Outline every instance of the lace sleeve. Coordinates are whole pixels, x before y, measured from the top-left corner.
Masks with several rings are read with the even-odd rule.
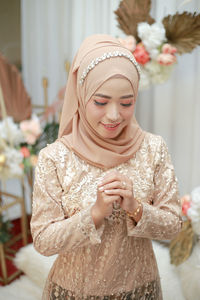
[[[175,176],[174,170],[168,150],[166,145],[163,139],[160,145],[159,155],[159,159],[155,169],[154,178],[154,196],[152,205],[143,202],[143,211],[142,216],[140,220],[136,226],[132,219],[127,216],[127,221],[128,235],[132,236],[163,240],[164,239],[171,239],[180,231],[181,227],[181,205],[179,197],[177,180]]]
[[[54,163],[51,157],[46,152],[45,154],[45,149],[40,152],[35,174],[35,178],[33,194],[33,206],[31,222],[31,229],[34,246],[38,252],[47,256],[63,252],[90,244],[101,243],[101,236],[105,225],[102,225],[97,231],[90,213],[91,207],[81,210],[70,216],[66,216],[62,206],[61,198],[62,196],[62,188],[57,176],[57,171]]]

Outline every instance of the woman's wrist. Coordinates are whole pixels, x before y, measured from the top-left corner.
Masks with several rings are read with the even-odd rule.
[[[96,228],[97,229],[103,224],[104,216],[101,216],[103,215],[99,213],[99,211],[95,206],[94,204],[91,209],[91,215]]]
[[[135,209],[131,211],[126,211],[126,213],[129,217],[133,218],[137,223],[141,217],[142,213],[142,203],[139,201],[137,201],[137,205]]]

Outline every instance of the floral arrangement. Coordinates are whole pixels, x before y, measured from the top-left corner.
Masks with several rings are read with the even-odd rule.
[[[178,265],[188,259],[192,252],[193,248],[200,239],[200,186],[192,190],[191,194],[184,195],[181,199],[182,204],[183,226],[181,232],[171,241],[170,246],[170,251],[171,263]]]
[[[177,62],[177,55],[190,52],[197,46],[200,45],[200,14],[184,12],[184,13],[166,16],[161,22],[157,22],[150,16],[151,2],[150,0],[143,0],[139,1],[133,0],[123,0],[115,12],[117,16],[119,26],[127,36],[125,39],[119,38],[119,41],[132,52],[141,69],[140,89],[146,88],[153,84],[163,83],[169,78],[175,65]]]
[[[181,198],[182,202],[182,210],[184,218],[185,219],[187,220],[188,219],[190,220],[192,224],[193,230],[195,233],[196,234],[200,236],[200,186],[196,188],[191,192],[191,195],[186,195]]]
[[[36,151],[34,146],[37,140],[42,132],[39,120],[36,116],[32,116],[30,120],[23,121],[18,124],[13,121],[12,117],[7,117],[0,121],[0,178],[3,180],[14,177],[19,177],[28,172],[29,169],[36,165],[37,161]]]

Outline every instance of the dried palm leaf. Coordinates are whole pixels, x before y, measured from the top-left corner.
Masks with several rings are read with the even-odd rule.
[[[170,246],[170,253],[171,263],[177,266],[178,265],[182,263],[189,258],[190,255],[192,251],[194,243],[194,238],[195,238],[191,223],[189,220],[183,223],[183,227],[180,233],[171,241]]]
[[[5,102],[5,108],[8,116],[12,116],[15,122],[19,122],[26,119],[30,118],[32,111],[31,99],[27,92],[25,88],[20,74],[16,67],[8,62],[5,57],[3,57],[0,52],[0,83],[2,90],[3,97]],[[3,116],[3,112],[0,107],[0,120]]]
[[[173,45],[177,48],[179,54],[190,52],[197,46],[200,45],[200,14],[194,13],[184,12],[180,14],[178,12],[174,15],[169,15],[165,17],[162,21],[166,31],[166,36],[169,43]]]
[[[119,24],[119,28],[123,30],[125,34],[129,35],[133,35],[136,39],[139,42],[139,38],[137,34],[137,27],[138,23],[142,22],[146,22],[152,25],[155,21],[150,15],[151,4],[151,0],[122,0],[118,8],[114,13],[117,15],[117,19]]]

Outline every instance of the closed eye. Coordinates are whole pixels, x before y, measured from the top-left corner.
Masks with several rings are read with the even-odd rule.
[[[120,102],[121,106],[128,107],[132,105],[133,103],[134,102],[131,102],[127,103],[121,103]]]
[[[94,100],[94,102],[96,105],[103,106],[107,104],[107,102],[99,102],[96,100]]]
[[[120,106],[129,107],[132,105],[132,102],[128,103],[119,103],[122,105]]]

